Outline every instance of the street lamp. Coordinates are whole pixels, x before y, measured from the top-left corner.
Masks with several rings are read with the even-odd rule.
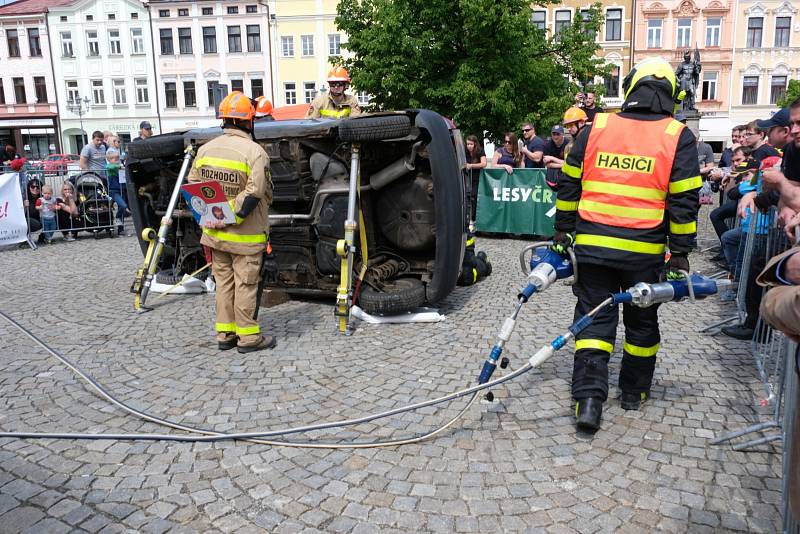
[[[74,98],[70,98],[67,104],[68,110],[78,115],[79,117],[82,140],[85,146],[88,143],[83,126],[82,119],[83,116],[88,113],[91,101],[86,96],[81,100],[79,96]]]

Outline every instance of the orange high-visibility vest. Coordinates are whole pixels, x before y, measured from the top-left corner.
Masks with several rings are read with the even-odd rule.
[[[641,229],[655,228],[664,222],[666,200],[672,168],[680,132],[685,126],[672,118],[650,121],[625,119],[613,114],[597,114],[593,123],[585,151],[581,198],[578,207],[579,216],[584,220],[619,227]]]

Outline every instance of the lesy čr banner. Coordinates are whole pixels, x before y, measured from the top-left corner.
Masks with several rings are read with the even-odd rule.
[[[478,194],[476,227],[480,231],[500,233],[527,234],[546,236],[553,235],[556,195],[546,183],[544,169],[515,169],[511,175],[502,168],[483,169],[481,174]]]
[[[23,242],[27,240],[27,224],[20,185],[19,175],[15,173],[0,174],[0,246]]]

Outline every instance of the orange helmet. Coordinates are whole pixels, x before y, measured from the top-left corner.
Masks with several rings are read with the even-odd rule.
[[[223,119],[233,119],[245,121],[251,121],[255,117],[256,111],[250,99],[242,93],[238,91],[234,91],[226,96],[220,103],[219,108],[218,118]]]
[[[328,74],[327,81],[330,82],[337,82],[335,81],[350,83],[351,80],[348,72],[343,66],[338,66],[331,69]]]
[[[584,121],[588,120],[587,116],[583,109],[573,106],[567,109],[563,117],[563,122],[565,126],[569,124],[583,120]]]
[[[269,99],[262,95],[258,97],[255,101],[255,117],[262,117],[268,115],[272,112],[273,106]]]

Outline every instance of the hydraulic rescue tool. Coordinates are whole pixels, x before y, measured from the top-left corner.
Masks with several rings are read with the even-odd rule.
[[[82,369],[48,346],[31,332],[2,312],[0,317],[13,325],[84,380],[103,398],[128,413],[145,420],[190,434],[154,434],[33,432],[0,432],[0,438],[67,439],[157,440],[200,442],[239,440],[268,445],[310,448],[365,448],[411,444],[434,437],[453,425],[473,404],[479,392],[516,378],[542,364],[594,321],[595,316],[605,309],[625,303],[640,307],[687,299],[699,300],[717,293],[729,281],[712,279],[701,275],[684,273],[684,279],[655,283],[639,283],[625,291],[611,295],[596,307],[573,323],[568,330],[540,348],[524,365],[502,377],[490,380],[504,345],[509,339],[521,307],[534,293],[544,291],[560,278],[567,278],[571,275],[567,264],[572,263],[572,271],[576,266],[573,257],[571,262],[561,255],[534,245],[523,252],[534,249],[527,285],[518,296],[518,303],[514,312],[503,324],[498,342],[484,366],[477,384],[437,398],[356,418],[274,430],[247,432],[223,432],[190,426],[153,415],[133,407],[116,398]],[[444,424],[421,434],[393,439],[366,441],[293,441],[275,438],[315,431],[353,426],[454,400],[469,395],[469,402]]]
[[[145,312],[151,309],[144,306],[158,266],[160,257],[163,252],[169,230],[172,224],[172,216],[179,199],[181,187],[185,181],[191,166],[195,152],[194,146],[190,144],[185,150],[182,165],[174,186],[166,211],[162,218],[158,232],[151,228],[147,228],[142,231],[142,238],[149,243],[143,265],[138,269],[130,291],[135,294],[134,309],[138,312]]]
[[[337,254],[341,257],[340,280],[336,300],[335,316],[337,317],[339,332],[348,335],[352,334],[352,327],[350,323],[350,312],[353,302],[353,274],[355,249],[355,232],[358,226],[356,219],[356,212],[360,213],[357,195],[360,185],[360,146],[357,142],[351,145],[351,160],[347,215],[344,225],[345,232],[344,239],[339,240],[336,246]]]

